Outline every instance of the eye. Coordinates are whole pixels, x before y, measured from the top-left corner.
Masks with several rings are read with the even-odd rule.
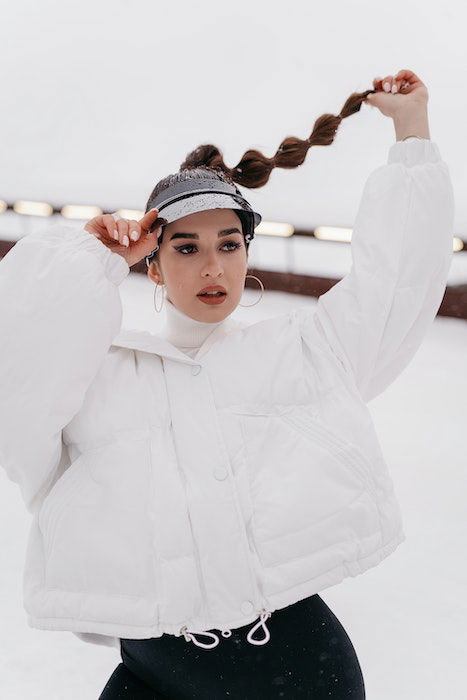
[[[232,251],[237,249],[241,247],[241,244],[235,241],[231,240],[232,241],[228,241],[223,245],[232,245],[233,247],[234,248],[230,248],[229,251]]]
[[[197,247],[193,244],[185,244],[181,246],[175,247],[175,250],[185,255],[189,255],[192,254],[192,251],[188,251],[185,249],[192,249]],[[234,247],[228,249],[226,252],[232,252],[240,248],[241,244],[235,241],[231,240],[225,242],[222,247],[230,245]]]
[[[183,254],[188,254],[190,253],[186,251],[187,247],[191,249],[195,247],[193,244],[185,244],[185,245],[177,247],[174,249]]]

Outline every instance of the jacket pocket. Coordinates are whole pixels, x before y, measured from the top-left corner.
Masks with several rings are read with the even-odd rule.
[[[375,540],[380,540],[380,520],[375,495],[375,488],[370,466],[360,449],[338,436],[320,422],[309,408],[290,406],[277,415],[244,414],[241,419],[244,438],[252,508],[251,533],[259,559],[264,566],[274,566],[293,559],[317,554],[323,567],[333,568],[342,556],[352,559],[364,556],[365,547],[375,547]]]
[[[312,441],[317,441],[334,454],[348,469],[352,470],[361,480],[363,485],[369,488],[372,493],[376,494],[376,488],[372,468],[367,458],[359,447],[343,438],[320,420],[315,412],[297,406],[291,411],[282,414],[282,418]]]
[[[39,516],[39,523],[44,536],[46,567],[46,585],[48,589],[66,590],[89,595],[134,597],[151,596],[157,597],[154,542],[154,523],[152,519],[153,499],[149,440],[114,439],[113,442],[86,451],[74,462],[56,483],[44,503]]]
[[[38,524],[43,536],[44,552],[46,568],[54,548],[55,535],[63,513],[72,502],[77,500],[93,484],[88,475],[86,464],[88,457],[88,453],[83,453],[71,464],[54,484],[42,503],[38,516]]]

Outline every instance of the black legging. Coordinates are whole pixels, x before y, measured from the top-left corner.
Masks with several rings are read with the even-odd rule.
[[[98,700],[186,700],[190,699],[215,700],[294,700],[299,697],[314,700],[343,700],[349,698],[364,700],[365,690],[361,668],[354,648],[342,624],[317,593],[307,598],[274,612],[265,622],[270,634],[269,642],[260,646],[253,645],[245,639],[255,622],[232,630],[232,636],[225,638],[217,631],[220,641],[213,649],[200,648],[183,637],[165,634],[160,637],[140,640],[122,639],[120,643],[122,662],[116,667]],[[265,636],[261,626],[252,637],[259,640]],[[199,632],[197,639],[209,644],[209,639]]]

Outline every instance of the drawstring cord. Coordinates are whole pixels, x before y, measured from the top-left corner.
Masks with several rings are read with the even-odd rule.
[[[272,613],[262,609],[260,613],[260,620],[256,624],[250,631],[247,636],[247,641],[252,644],[259,645],[264,644],[268,642],[270,638],[270,634],[268,629],[265,623],[266,619],[270,617]],[[260,640],[255,640],[252,636],[256,630],[262,626],[266,636]]]
[[[247,641],[252,644],[257,645],[262,645],[268,642],[270,638],[270,633],[266,625],[266,620],[270,617],[272,613],[262,608],[259,614],[259,620],[250,631],[247,636]],[[187,642],[191,641],[198,646],[207,649],[211,649],[217,646],[220,640],[218,636],[214,633],[205,631],[206,632],[197,633],[214,639],[213,643],[209,644],[204,643],[196,639],[195,633],[188,631],[187,626],[181,628],[180,632],[184,637]],[[252,635],[261,625],[265,633],[265,637],[259,640],[253,639]],[[223,637],[229,637],[233,634],[231,630],[223,630],[221,633]]]
[[[207,632],[198,633],[215,639],[214,643],[210,644],[206,644],[197,640],[193,633],[188,631],[186,626],[181,628],[181,632],[185,638],[186,641],[191,641],[198,646],[208,649],[212,649],[219,644],[219,637],[215,633]]]

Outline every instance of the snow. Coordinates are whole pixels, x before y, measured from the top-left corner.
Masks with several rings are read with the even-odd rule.
[[[368,700],[433,700],[463,697],[467,615],[467,567],[464,556],[467,527],[465,500],[467,482],[465,424],[467,398],[467,374],[465,370],[465,350],[467,346],[467,322],[437,316],[414,360],[388,389],[369,404],[402,509],[407,539],[396,551],[375,568],[320,593],[348,632],[362,667]],[[3,626],[0,647],[0,696],[6,700],[96,700],[119,660],[118,650],[84,643],[68,632],[45,632],[28,627],[21,597],[21,575],[30,517],[22,503],[17,486],[0,469],[0,549],[2,560],[0,587],[0,618]],[[153,286],[146,276],[130,273],[120,287],[124,309],[123,326],[156,330],[163,317],[153,310]],[[267,290],[259,304],[249,308],[238,307],[234,315],[243,320],[257,320],[284,312],[292,306],[314,307],[317,299]],[[241,303],[253,303],[257,298],[257,290],[246,289]]]

